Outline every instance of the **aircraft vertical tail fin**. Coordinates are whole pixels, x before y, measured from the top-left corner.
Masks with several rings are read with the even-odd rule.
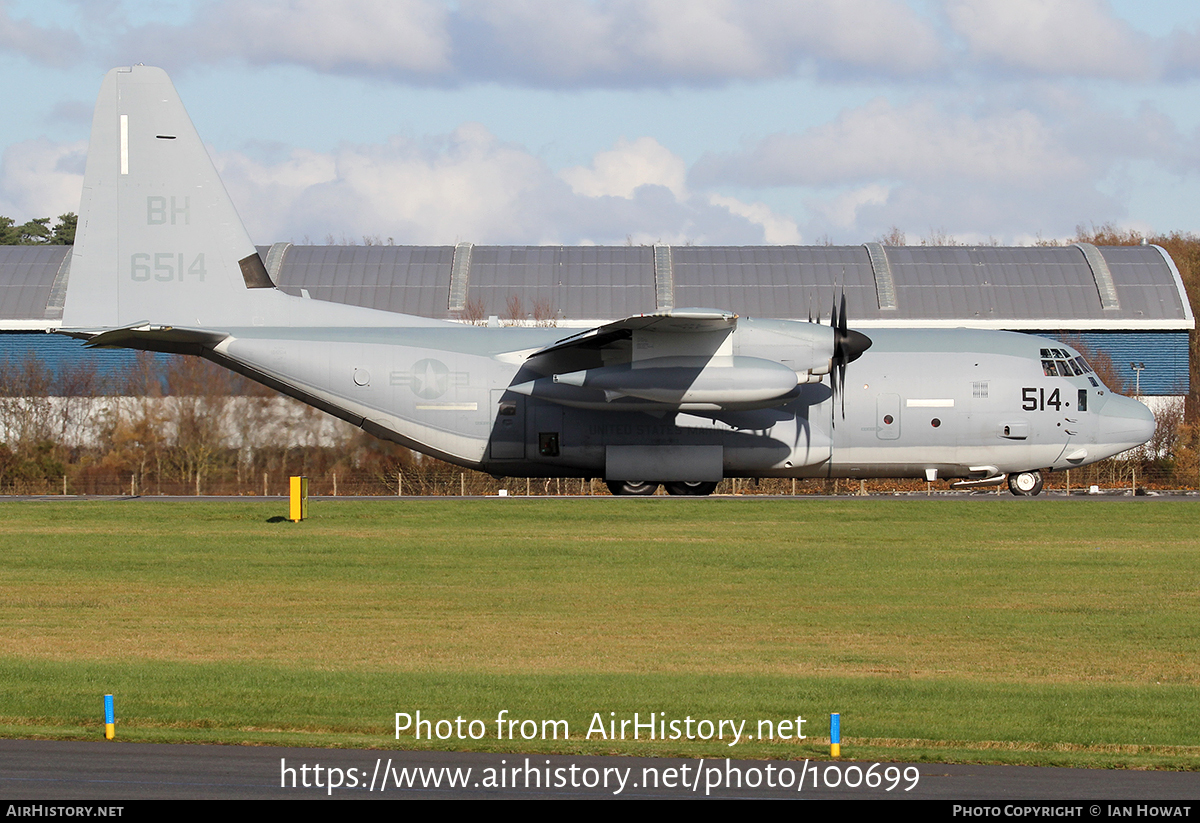
[[[141,322],[187,326],[251,325],[283,295],[276,291],[170,79],[161,68],[136,66],[111,70],[104,79],[94,114],[78,226],[63,317],[63,328],[113,328]]]

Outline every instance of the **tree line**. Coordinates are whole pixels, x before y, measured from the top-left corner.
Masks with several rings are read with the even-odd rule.
[[[52,226],[48,217],[32,219],[23,224],[18,225],[14,219],[0,215],[0,245],[73,245],[78,221],[77,215],[69,212],[58,217]]]

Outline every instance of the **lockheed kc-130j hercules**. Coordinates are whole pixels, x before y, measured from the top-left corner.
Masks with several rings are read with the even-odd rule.
[[[288,295],[275,287],[168,77],[160,69],[138,66],[108,72],[95,110],[76,240],[60,332],[105,345],[201,356],[384,437],[449,462],[501,476],[602,477],[616,494],[652,494],[662,483],[671,494],[708,495],[722,477],[878,477],[959,478],[971,485],[1008,484],[1015,494],[1037,494],[1043,485],[1039,472],[1086,465],[1142,444],[1152,436],[1155,418],[1143,404],[1108,391],[1077,351],[1057,341],[1019,333],[960,329],[872,329],[869,336],[849,328],[844,297],[830,324],[740,317],[719,307],[673,310],[631,317],[572,334],[562,329],[477,326]]]

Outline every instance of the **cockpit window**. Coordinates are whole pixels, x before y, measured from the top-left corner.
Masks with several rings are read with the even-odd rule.
[[[1085,376],[1095,372],[1083,357],[1067,350],[1056,348],[1044,348],[1040,350],[1044,375],[1051,377],[1062,377]]]

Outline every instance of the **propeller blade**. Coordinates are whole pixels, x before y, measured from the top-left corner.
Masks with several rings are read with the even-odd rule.
[[[846,417],[844,391],[846,380],[846,366],[860,357],[872,344],[871,338],[860,332],[848,330],[848,315],[845,292],[843,288],[839,307],[836,299],[831,314],[831,324],[834,334],[834,342],[831,375],[831,386],[833,397],[840,400],[842,418]]]
[[[841,415],[844,420],[845,416],[845,392],[844,394],[846,371],[846,366],[845,362],[839,362],[836,367],[836,371],[838,375],[838,382],[840,389],[840,393]]]

